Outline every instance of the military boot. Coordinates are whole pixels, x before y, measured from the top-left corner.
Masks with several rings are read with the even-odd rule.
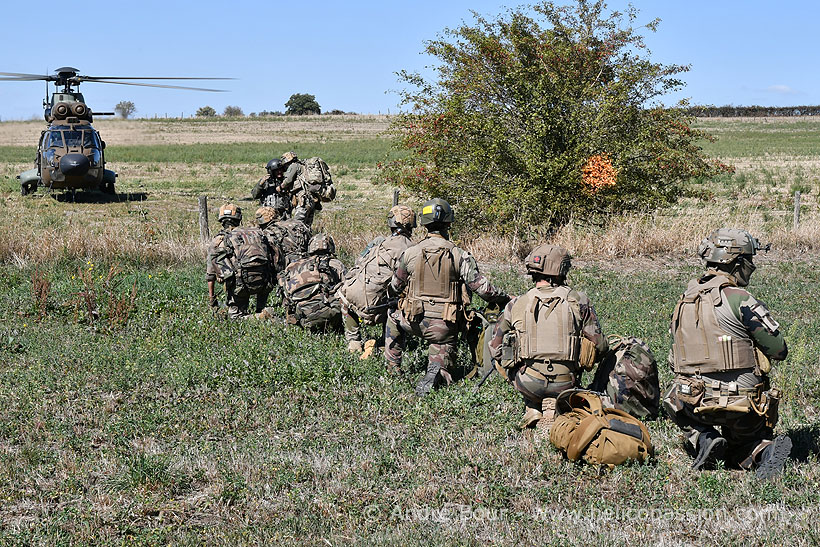
[[[790,438],[784,435],[780,435],[764,447],[760,452],[759,461],[755,474],[758,478],[764,480],[775,476],[781,473],[786,462],[790,455],[792,447],[792,442]]]
[[[717,460],[723,458],[727,445],[726,439],[722,437],[713,428],[699,433],[697,440],[697,453],[692,465],[692,470],[713,469]]]
[[[348,343],[347,349],[349,353],[356,354],[361,354],[363,350],[361,341],[357,340],[353,340]]]
[[[541,412],[533,408],[528,407],[525,412],[519,424],[519,428],[523,430],[536,426],[537,423],[540,423],[542,416]]]
[[[542,416],[537,425],[537,430],[539,434],[548,439],[551,427],[553,424],[555,418],[556,402],[556,398],[548,397],[542,400]]]
[[[365,360],[372,356],[376,348],[376,340],[370,339],[365,342],[364,346],[364,350],[360,356],[360,360]]]

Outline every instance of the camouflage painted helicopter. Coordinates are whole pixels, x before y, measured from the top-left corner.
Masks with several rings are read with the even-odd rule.
[[[118,81],[123,80],[225,80],[231,78],[157,77],[97,77],[80,75],[77,68],[63,67],[48,75],[0,72],[0,81],[32,81],[41,80],[46,82],[46,97],[43,101],[45,121],[50,125],[41,133],[34,167],[18,175],[22,195],[33,193],[39,185],[52,190],[97,189],[110,194],[115,193],[116,172],[105,168],[105,143],[92,125],[94,114],[79,91],[79,85],[83,82],[91,82],[216,92],[220,90],[171,85]],[[48,82],[54,82],[56,90],[48,98]],[[112,111],[96,115],[115,115]]]

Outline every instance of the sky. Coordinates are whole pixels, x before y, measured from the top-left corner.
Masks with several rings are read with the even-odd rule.
[[[69,5],[8,1],[3,8],[3,31],[0,35],[0,71],[45,74],[65,65],[91,76],[213,76],[237,78],[226,82],[200,82],[201,87],[218,87],[229,92],[213,93],[88,83],[80,88],[94,111],[110,111],[118,101],[131,100],[137,107],[137,117],[190,116],[201,106],[210,105],[220,113],[227,105],[238,106],[246,113],[285,110],[284,104],[293,93],[313,93],[324,112],[335,109],[360,113],[396,113],[401,85],[394,73],[400,70],[424,71],[434,60],[422,54],[425,40],[435,39],[443,29],[474,21],[471,10],[490,17],[527,2],[501,2],[490,0],[393,0],[301,1],[144,1],[92,0]],[[687,87],[664,100],[669,104],[686,97],[696,104],[781,106],[820,103],[820,72],[814,57],[820,49],[820,3],[806,1],[636,0],[631,3],[639,10],[639,25],[661,18],[657,33],[643,32],[654,62],[692,66],[682,77]],[[0,121],[41,118],[45,84],[41,82],[0,82]],[[609,9],[624,9],[627,1],[608,1]]]

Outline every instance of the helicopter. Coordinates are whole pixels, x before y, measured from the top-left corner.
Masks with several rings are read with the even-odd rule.
[[[46,82],[46,96],[43,101],[45,121],[50,125],[41,132],[34,167],[19,174],[21,195],[26,195],[34,192],[40,186],[53,190],[100,189],[103,193],[114,194],[117,175],[114,171],[105,168],[105,152],[106,144],[92,125],[94,114],[111,116],[113,112],[93,113],[79,89],[80,83],[91,82],[216,92],[225,90],[136,82],[128,82],[120,80],[226,80],[230,78],[86,76],[80,74],[78,69],[71,67],[60,67],[51,75],[0,72],[0,81],[32,81],[41,80]],[[54,82],[55,90],[49,99],[48,82]]]

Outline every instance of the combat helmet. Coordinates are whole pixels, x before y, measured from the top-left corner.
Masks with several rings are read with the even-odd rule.
[[[329,234],[323,233],[319,233],[314,236],[311,239],[308,246],[308,255],[325,254],[335,254],[335,244],[333,239]]]
[[[421,214],[419,216],[419,221],[422,226],[427,226],[433,224],[443,223],[448,224],[452,223],[455,219],[454,213],[449,203],[441,198],[434,198],[424,203]]]
[[[284,166],[298,159],[296,155],[293,151],[289,151],[284,153],[283,153],[281,157],[281,162]]]
[[[388,217],[388,226],[392,229],[398,228],[411,229],[416,227],[416,217],[414,211],[409,207],[402,205],[396,205],[391,208]]]
[[[556,245],[542,244],[532,250],[525,260],[525,267],[528,273],[562,278],[566,276],[571,266],[571,257],[568,251],[564,248]]]
[[[266,169],[269,174],[273,174],[276,171],[282,168],[282,161],[278,158],[274,158],[269,161],[266,165]]]
[[[257,209],[255,214],[255,218],[257,223],[260,228],[264,227],[273,222],[279,219],[279,212],[275,208],[267,206],[262,206]]]
[[[708,264],[729,264],[741,257],[750,257],[755,255],[758,250],[768,250],[769,246],[762,246],[758,240],[745,230],[725,228],[721,228],[714,231],[705,239],[701,243],[698,250],[698,255]]]
[[[224,205],[219,208],[219,213],[218,220],[222,222],[227,219],[231,219],[237,221],[242,221],[242,213],[241,208],[231,203],[229,203]]]

